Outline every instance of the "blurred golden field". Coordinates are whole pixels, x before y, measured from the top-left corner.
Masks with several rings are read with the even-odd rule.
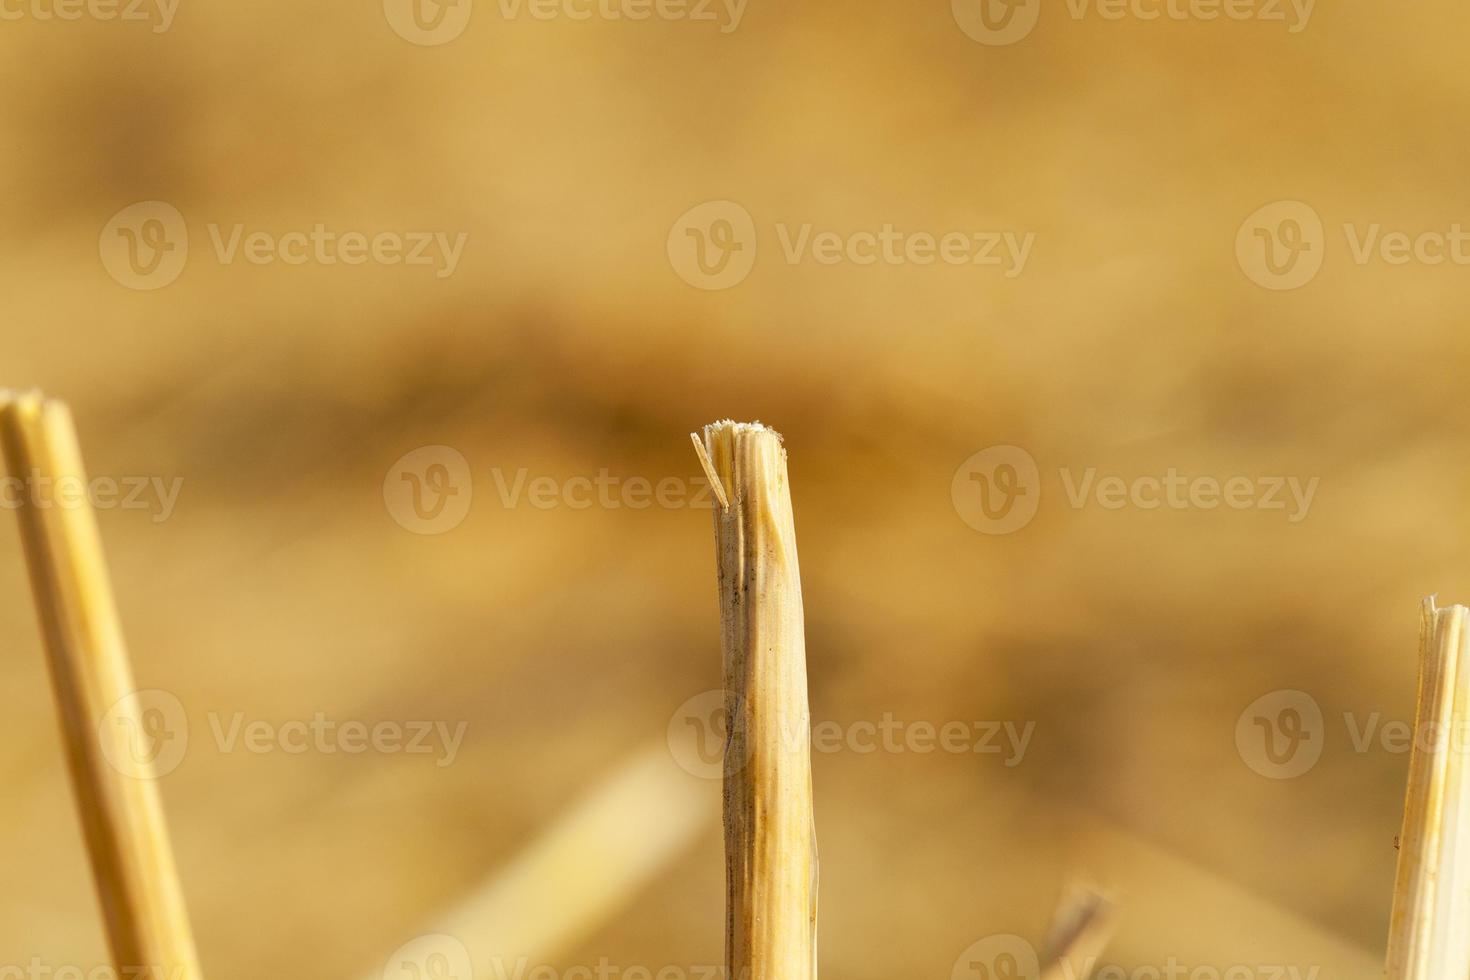
[[[172,509],[106,508],[98,514],[139,684],[176,695],[189,717],[188,756],[160,783],[206,974],[212,980],[385,977],[388,956],[522,861],[560,820],[641,757],[670,794],[618,801],[627,839],[666,844],[634,880],[594,902],[601,861],[628,857],[621,842],[554,865],[540,905],[511,922],[468,922],[509,963],[658,969],[721,963],[723,932],[719,783],[683,772],[664,742],[682,704],[721,683],[709,504],[568,503],[571,480],[698,484],[688,433],[717,418],[762,419],[786,436],[802,563],[814,721],[1035,724],[1022,759],[982,752],[829,750],[814,757],[824,975],[845,980],[968,977],[961,952],[993,933],[1040,941],[1061,889],[1077,875],[1116,890],[1121,916],[1104,961],[1126,969],[1292,965],[1330,977],[1372,977],[1382,960],[1408,757],[1362,729],[1413,718],[1419,599],[1470,597],[1466,510],[1470,261],[1451,246],[1469,217],[1463,3],[1316,4],[1305,23],[1165,14],[1163,0],[1138,0],[1117,19],[1047,0],[1031,33],[1013,44],[977,43],[949,3],[744,4],[740,21],[606,15],[607,6],[526,7],[476,0],[458,36],[411,44],[397,3],[179,3],[171,22],[49,17],[54,0],[16,0],[0,20],[4,388],[40,387],[74,405],[91,474],[182,481]],[[0,969],[108,962],[14,520],[0,520],[5,797],[0,816]],[[452,765],[407,752],[225,751],[211,724],[310,719],[465,724]],[[1315,481],[1309,508],[1072,503],[1085,473],[1106,477]],[[333,234],[465,236],[456,264],[251,260],[246,236],[308,236],[319,225]],[[410,533],[384,499],[399,459],[427,446],[451,447],[468,465],[468,514],[444,533]],[[1236,740],[1249,705],[1273,691],[1302,691],[1322,712],[1318,762],[1291,778],[1267,778]],[[976,531],[951,489],[974,453],[1010,446],[1037,464],[1036,516],[1007,534]],[[160,289],[118,273],[114,216],[138,202],[165,202],[188,228],[181,272]],[[816,240],[877,241],[894,233],[1034,236],[1022,267],[826,253]],[[751,221],[735,260],[755,263],[729,288],[704,288],[693,249],[743,227],[679,224],[705,201]],[[1242,255],[1304,230],[1315,276],[1282,290]],[[1257,209],[1281,200],[1322,224],[1249,228]],[[542,477],[550,497],[509,493]]]

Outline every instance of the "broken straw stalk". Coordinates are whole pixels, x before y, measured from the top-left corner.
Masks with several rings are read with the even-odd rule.
[[[705,427],[703,440],[691,438],[721,505],[714,513],[728,735],[724,760],[724,819],[727,870],[726,965],[730,980],[815,980],[818,864],[813,821],[808,700],[800,581],[785,452],[779,434],[761,425],[724,421]]]
[[[1039,980],[1087,980],[1112,937],[1117,913],[1113,899],[1092,886],[1074,881],[1067,888],[1058,904],[1043,950],[1042,966]]]
[[[96,520],[85,495],[73,505],[40,507],[24,495],[18,516],[63,730],[66,753],[90,855],[115,967],[122,976],[148,974],[176,980],[199,980],[200,973],[152,767],[135,754],[129,740],[145,728],[105,565]],[[87,485],[70,411],[64,404],[33,393],[15,396],[0,392],[0,441],[12,475]],[[107,760],[128,759],[126,774]]]
[[[1390,931],[1387,967],[1388,980],[1441,980],[1470,976],[1470,846],[1470,789],[1463,738],[1470,715],[1470,657],[1467,653],[1467,620],[1470,610],[1460,605],[1439,609],[1431,598],[1424,601],[1416,731],[1411,758]]]

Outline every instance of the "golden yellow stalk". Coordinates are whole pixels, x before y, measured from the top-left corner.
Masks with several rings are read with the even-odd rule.
[[[1470,718],[1470,657],[1466,657],[1468,608],[1459,605],[1439,609],[1431,598],[1424,601],[1417,709],[1390,930],[1387,968],[1387,980],[1440,980],[1470,976],[1470,784],[1466,778],[1466,725]]]
[[[722,504],[714,513],[721,617],[727,735],[724,764],[724,819],[727,875],[726,962],[729,980],[816,980],[817,863],[812,802],[809,715],[800,581],[785,452],[779,434],[761,425],[724,421],[707,426],[695,447]]]
[[[146,975],[173,980],[198,980],[200,972],[152,766],[139,759],[130,741],[145,727],[104,561],[98,529],[86,492],[86,478],[70,413],[63,403],[32,394],[0,398],[0,440],[10,474],[28,484],[17,512],[62,725],[66,752],[116,969],[121,976]],[[127,766],[115,766],[111,760],[128,760]]]

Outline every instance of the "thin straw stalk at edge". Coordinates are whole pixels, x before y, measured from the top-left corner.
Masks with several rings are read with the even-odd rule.
[[[1470,658],[1466,655],[1469,609],[1460,605],[1439,609],[1432,598],[1425,601],[1422,627],[1418,701],[1388,947],[1387,980],[1440,980],[1470,976],[1470,832],[1470,782],[1467,778],[1466,724],[1470,721]]]
[[[200,971],[152,766],[135,752],[130,740],[146,730],[108,578],[95,516],[85,494],[87,483],[71,416],[65,404],[33,394],[0,397],[0,438],[11,477],[35,483],[21,498],[18,516],[62,727],[66,753],[116,970],[123,976],[145,975],[167,980],[200,980]],[[39,486],[49,487],[49,496],[40,503]],[[82,488],[68,497],[64,487]]]

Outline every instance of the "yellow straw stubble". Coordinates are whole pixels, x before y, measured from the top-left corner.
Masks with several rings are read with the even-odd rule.
[[[178,980],[200,980],[197,958],[152,765],[138,756],[130,742],[145,726],[104,560],[97,523],[85,490],[87,483],[71,415],[65,404],[34,393],[0,395],[0,439],[11,476],[50,488],[47,502],[38,504],[37,493],[23,493],[18,517],[62,727],[64,744],[115,966],[121,976],[146,975]]]
[[[1389,938],[1387,980],[1442,980],[1470,976],[1470,784],[1466,778],[1466,724],[1470,717],[1470,659],[1467,655],[1467,607],[1458,605],[1440,609],[1431,597],[1424,601],[1417,708]]]
[[[780,435],[763,425],[725,421],[708,426],[694,444],[721,505],[714,513],[721,620],[727,737],[724,761],[724,821],[727,871],[726,960],[730,980],[815,980],[818,864],[813,819],[808,701],[801,589],[785,450]]]

